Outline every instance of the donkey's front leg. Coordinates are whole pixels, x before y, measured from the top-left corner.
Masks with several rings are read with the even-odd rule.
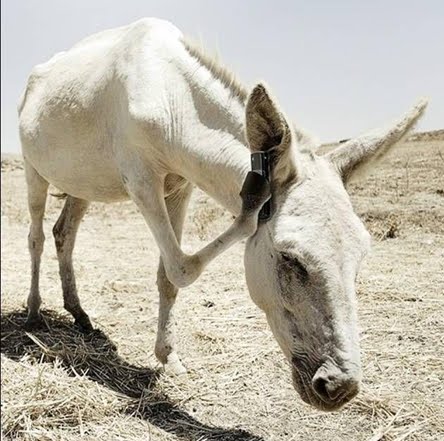
[[[192,283],[200,274],[203,268],[197,256],[189,256],[182,251],[173,225],[169,215],[164,192],[164,178],[157,175],[149,169],[141,170],[139,164],[133,164],[136,169],[123,171],[123,180],[129,195],[136,204],[144,217],[150,229],[159,248],[163,263],[168,279],[177,287],[183,287]]]
[[[270,186],[267,180],[254,172],[249,172],[246,178],[240,195],[242,199],[242,209],[240,214],[229,228],[209,244],[193,255],[187,255],[182,251],[169,217],[164,198],[163,180],[145,170],[142,172],[139,168],[138,173],[133,170],[129,177],[125,176],[126,187],[131,198],[135,201],[146,220],[160,250],[167,277],[177,287],[186,287],[195,281],[207,265],[217,256],[239,241],[254,234],[257,228],[258,214],[262,206],[271,196]]]
[[[155,353],[156,357],[164,366],[166,370],[178,375],[186,373],[186,369],[182,364],[177,354],[176,349],[175,324],[173,314],[174,306],[178,292],[178,288],[170,282],[166,275],[165,269],[161,257],[160,259],[157,276],[157,284],[159,292],[159,304],[158,327],[157,336],[155,346]]]
[[[134,168],[123,171],[122,179],[125,183],[128,193],[141,211],[155,239],[161,254],[157,278],[157,282],[159,293],[159,307],[158,330],[155,348],[155,353],[160,362],[165,365],[166,369],[178,374],[186,372],[179,359],[175,350],[175,343],[173,309],[178,291],[178,285],[172,283],[171,278],[166,269],[167,263],[171,266],[183,267],[186,256],[180,248],[183,224],[188,203],[192,190],[191,184],[186,184],[166,198],[164,191],[164,179],[147,168],[142,170],[139,163],[132,163]]]
[[[159,293],[159,306],[158,329],[157,337],[155,347],[155,354],[159,361],[164,365],[166,369],[177,375],[187,372],[180,361],[175,348],[176,343],[175,334],[175,326],[173,314],[174,305],[178,291],[177,287],[171,283],[166,274],[162,258],[160,258],[159,266],[157,276],[157,282]],[[192,190],[191,184],[186,184],[186,186],[170,195],[165,199],[166,205],[170,220],[178,241],[180,244],[186,211]]]
[[[240,195],[242,202],[241,213],[236,218],[230,227],[210,243],[193,255],[186,255],[180,250],[179,256],[167,255],[163,255],[165,263],[166,272],[170,281],[179,287],[185,287],[192,283],[201,273],[206,266],[214,259],[237,242],[254,234],[257,229],[259,212],[264,204],[271,197],[271,189],[268,180],[254,172],[249,172],[246,177]]]

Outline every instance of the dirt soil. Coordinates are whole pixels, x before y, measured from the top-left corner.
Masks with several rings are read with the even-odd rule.
[[[42,261],[41,286],[47,328],[27,335],[22,328],[30,279],[30,263],[27,247],[28,219],[24,173],[20,159],[9,157],[2,158],[1,301],[2,351],[2,439],[45,440],[257,440],[369,440],[444,440],[444,139],[404,143],[366,180],[350,186],[354,206],[374,237],[373,249],[361,269],[358,290],[364,376],[362,393],[340,412],[323,413],[304,404],[292,388],[289,369],[261,313],[250,300],[244,280],[243,243],[236,246],[212,263],[196,283],[180,292],[177,308],[177,335],[181,357],[189,373],[176,378],[163,372],[153,354],[158,302],[155,280],[158,258],[156,245],[136,206],[129,202],[111,205],[93,204],[81,225],[74,255],[80,298],[98,331],[86,338],[73,329],[70,316],[64,312],[55,250],[51,231],[64,201],[49,196],[45,224],[46,245]],[[186,251],[196,250],[225,227],[231,217],[199,191],[194,192],[183,239]]]

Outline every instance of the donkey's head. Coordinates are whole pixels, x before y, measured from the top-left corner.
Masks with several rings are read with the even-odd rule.
[[[265,313],[275,337],[291,365],[294,386],[304,401],[324,410],[336,410],[358,393],[361,374],[355,283],[360,264],[370,245],[370,237],[363,224],[354,212],[344,184],[368,166],[371,161],[378,159],[409,130],[421,115],[426,105],[423,101],[418,104],[389,130],[351,140],[327,155],[319,156],[299,143],[289,123],[263,85],[257,85],[252,92],[247,103],[246,116],[247,136],[251,151],[267,150],[271,153],[272,169],[271,184],[275,214],[269,222],[260,224],[256,232],[247,242],[245,254],[246,279],[252,299]]]

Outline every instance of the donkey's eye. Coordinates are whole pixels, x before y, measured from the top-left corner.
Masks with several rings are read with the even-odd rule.
[[[287,263],[291,263],[294,259],[294,257],[289,255],[290,254],[282,253],[281,254],[282,260]]]

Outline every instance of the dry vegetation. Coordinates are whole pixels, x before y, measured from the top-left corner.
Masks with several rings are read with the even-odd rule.
[[[250,300],[244,283],[241,244],[214,262],[195,284],[182,291],[178,303],[178,333],[182,358],[190,373],[183,377],[171,377],[162,372],[153,355],[157,312],[155,277],[158,255],[153,239],[133,204],[92,205],[80,229],[76,251],[76,264],[80,296],[98,331],[84,338],[72,327],[70,317],[63,311],[55,251],[50,232],[63,202],[49,197],[45,228],[47,240],[42,267],[41,293],[44,300],[47,328],[30,334],[23,331],[24,304],[29,282],[29,260],[26,241],[28,224],[23,171],[19,160],[2,159],[2,439],[27,440],[254,440],[258,441],[279,440],[444,440],[444,340],[444,139],[409,142],[399,147],[388,163],[382,164],[375,175],[351,187],[354,205],[374,237],[373,251],[361,271],[359,291],[364,381],[362,394],[339,413],[324,414],[305,405],[291,387],[289,371],[263,317]],[[229,216],[199,192],[195,193],[183,241],[190,251],[202,245],[229,221]]]

